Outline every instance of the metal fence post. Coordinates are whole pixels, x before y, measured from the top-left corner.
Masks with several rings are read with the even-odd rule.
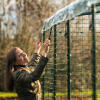
[[[96,100],[96,46],[95,33],[95,18],[94,5],[92,5],[92,61],[93,65],[92,72],[92,79],[93,93],[93,100]]]
[[[53,100],[56,100],[56,25],[54,25],[54,96]]]
[[[66,24],[67,28],[67,34],[66,32],[67,40],[67,67],[68,65],[67,74],[67,81],[68,95],[68,100],[72,99],[71,98],[71,90],[70,77],[70,21],[68,20]]]

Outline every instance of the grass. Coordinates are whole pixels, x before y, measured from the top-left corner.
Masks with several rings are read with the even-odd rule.
[[[4,92],[0,92],[0,97],[17,97],[17,94],[16,93]]]
[[[81,99],[81,96],[85,96],[89,98],[87,99],[90,100],[92,99],[88,99],[91,98],[92,98],[92,91],[90,90],[88,91],[81,92],[75,91],[71,92],[71,96],[79,97],[79,95]],[[17,97],[17,94],[16,93],[4,92],[0,92],[0,97]],[[65,93],[56,93],[56,96],[66,96],[67,94],[67,92],[63,92]],[[53,96],[53,93],[45,93],[45,96]],[[97,98],[98,96],[97,100],[98,100],[99,97],[100,99],[100,90],[98,91],[97,92]]]

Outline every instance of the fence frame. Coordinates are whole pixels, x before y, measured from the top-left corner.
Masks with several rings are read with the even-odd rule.
[[[79,16],[92,15],[92,52],[91,50],[92,56],[92,65],[93,63],[92,70],[92,85],[93,89],[92,92],[93,90],[92,98],[93,100],[97,100],[96,85],[96,41],[95,36],[96,38],[95,33],[95,15],[96,13],[100,13],[100,11],[96,12],[95,11],[95,6],[100,6],[100,4],[95,4],[97,5],[92,5],[91,10],[91,12],[86,12],[79,15]],[[67,36],[66,39],[67,37],[67,54],[68,52],[67,57],[67,67],[68,65],[67,72],[67,79],[68,77],[67,82],[68,83],[67,86],[68,92],[67,96],[68,94],[67,99],[70,100],[71,100],[71,90],[70,86],[71,88],[70,77],[71,77],[70,74],[70,62],[71,64],[70,57],[70,21],[69,19],[66,23],[67,33],[66,32]],[[53,100],[56,100],[56,26],[58,25],[54,25],[54,93]],[[44,87],[43,90],[43,100],[45,100],[44,97]],[[43,37],[46,31],[42,32],[44,33],[43,35]],[[43,40],[44,42],[44,39]]]

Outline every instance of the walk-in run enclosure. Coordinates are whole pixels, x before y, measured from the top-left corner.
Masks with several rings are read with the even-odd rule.
[[[74,2],[64,8],[60,10],[53,16],[52,16],[46,20],[45,21],[43,27],[43,40],[44,42],[45,38],[50,38],[51,42],[49,56],[48,54],[49,60],[45,70],[45,74],[43,77],[42,89],[43,91],[42,100],[99,100],[100,98],[100,0],[80,0],[75,2]]]

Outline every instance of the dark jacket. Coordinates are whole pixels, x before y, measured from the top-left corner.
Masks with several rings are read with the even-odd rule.
[[[13,73],[15,88],[16,91],[18,95],[19,99],[20,100],[41,100],[41,86],[39,80],[40,77],[44,69],[46,64],[47,64],[48,59],[46,57],[40,56],[35,53],[32,59],[28,65],[28,67],[26,68],[20,67],[15,71]]]

